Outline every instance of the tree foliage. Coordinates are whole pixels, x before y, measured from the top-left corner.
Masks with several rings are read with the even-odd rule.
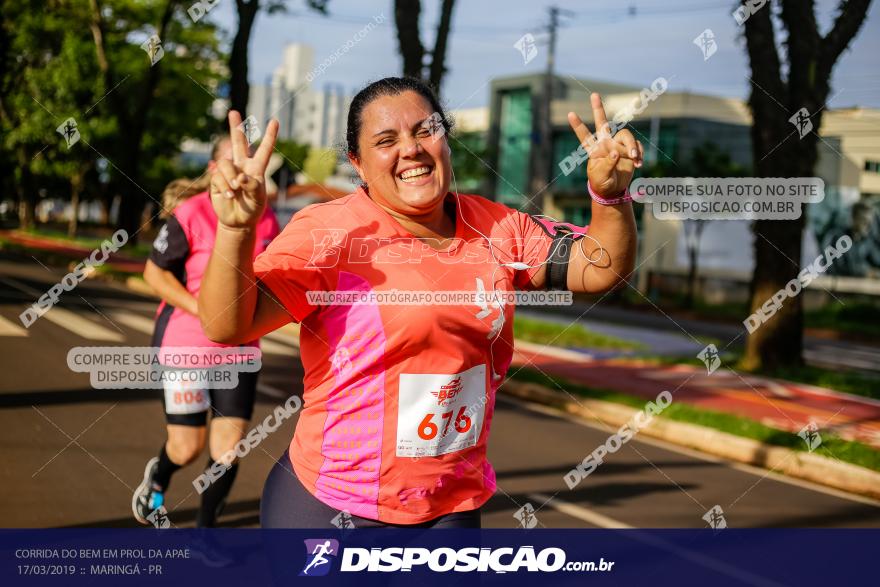
[[[126,227],[133,236],[140,227],[140,214],[144,203],[158,200],[163,187],[176,173],[175,157],[184,138],[208,139],[220,126],[210,113],[224,62],[213,25],[189,19],[183,6],[172,0],[143,2],[135,0],[51,0],[25,4],[4,0],[0,44],[2,98],[0,102],[0,160],[13,171],[10,182],[19,200],[21,224],[27,227],[33,220],[33,207],[41,190],[51,197],[111,200],[117,194],[130,222]],[[153,65],[140,44],[159,31],[164,56]],[[69,118],[74,118],[81,138],[69,148],[56,128]]]

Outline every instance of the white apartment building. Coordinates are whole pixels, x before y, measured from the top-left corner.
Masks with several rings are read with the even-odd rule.
[[[278,119],[280,124],[279,138],[292,140],[318,148],[334,148],[340,145],[344,139],[346,120],[351,100],[341,83],[325,82],[319,90],[312,87],[310,74],[314,65],[314,52],[311,46],[300,44],[290,44],[285,47],[281,62],[265,85],[251,85],[247,112],[256,117],[262,127],[272,118]]]

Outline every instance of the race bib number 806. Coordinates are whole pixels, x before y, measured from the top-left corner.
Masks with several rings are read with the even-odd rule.
[[[185,377],[179,376],[172,380],[164,380],[165,410],[167,414],[188,414],[204,412],[210,409],[210,396],[207,390],[197,382],[187,381]],[[197,380],[197,372],[193,370],[190,380]],[[176,370],[179,375],[184,370]]]
[[[458,451],[475,445],[482,429],[486,402],[486,365],[478,365],[463,372],[456,374],[401,374],[399,380],[399,392],[396,455],[402,457],[436,456]]]

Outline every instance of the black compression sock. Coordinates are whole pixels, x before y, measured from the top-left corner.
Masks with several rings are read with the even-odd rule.
[[[222,475],[206,488],[202,495],[201,503],[197,519],[197,527],[214,527],[217,519],[221,513],[236,476],[238,468],[238,464],[236,463],[224,471]],[[215,461],[209,457],[207,470],[210,470]]]
[[[171,461],[166,452],[166,446],[164,443],[159,453],[159,459],[157,469],[153,481],[160,491],[166,491],[170,482],[171,476],[182,467]]]

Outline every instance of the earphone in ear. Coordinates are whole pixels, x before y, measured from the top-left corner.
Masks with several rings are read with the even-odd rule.
[[[447,141],[447,151],[448,155],[452,155],[451,147]]]

